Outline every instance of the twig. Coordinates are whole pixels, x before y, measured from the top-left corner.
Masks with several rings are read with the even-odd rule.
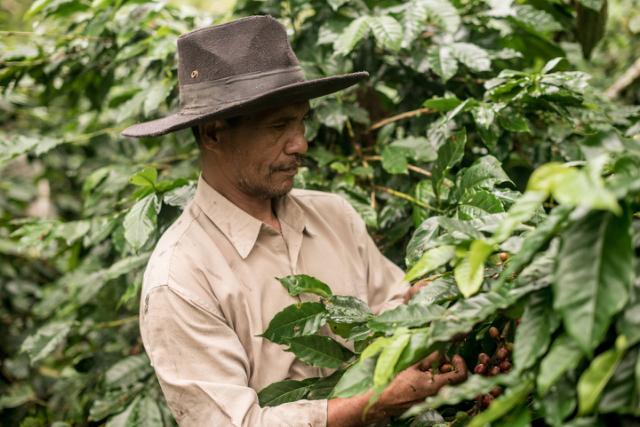
[[[103,39],[107,39],[107,37],[97,36],[84,35],[80,34],[50,34],[25,31],[0,30],[0,35],[13,36],[19,36],[28,37],[37,36],[50,38],[52,37],[56,37],[68,39],[96,39],[94,40]]]
[[[98,323],[94,326],[97,328],[111,328],[121,326],[125,324],[130,323],[136,321],[138,321],[138,316],[131,316],[125,318],[99,323]]]
[[[380,128],[388,124],[398,121],[417,116],[424,114],[432,114],[436,111],[428,108],[420,108],[418,109],[409,111],[392,116],[381,120],[375,123],[369,128],[369,132]]]
[[[639,58],[610,86],[605,92],[605,96],[609,99],[613,99],[617,97],[621,91],[622,91],[628,86],[635,80],[640,77],[640,58]]]
[[[410,195],[387,187],[375,185],[374,184],[373,189],[380,191],[385,192],[395,197],[403,199],[408,201],[412,203],[425,209],[433,210],[438,212],[442,212],[442,211],[427,204],[423,202],[418,200]]]
[[[433,176],[432,175],[430,171],[424,169],[414,165],[408,163],[407,168],[408,169],[416,173],[429,177]],[[373,161],[380,161],[382,160],[381,156],[364,156],[365,161],[366,160]]]

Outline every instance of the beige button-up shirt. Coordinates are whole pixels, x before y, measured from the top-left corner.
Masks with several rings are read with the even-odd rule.
[[[150,259],[145,272],[141,297],[140,324],[143,342],[170,408],[180,426],[266,426],[326,426],[327,400],[303,400],[262,409],[258,404],[257,391],[276,381],[328,375],[327,371],[305,365],[283,347],[259,337],[276,313],[301,299],[290,296],[276,278],[294,274],[309,274],[330,285],[335,294],[356,296],[369,304],[374,312],[399,304],[408,286],[402,279],[402,271],[379,252],[356,211],[339,196],[323,192],[295,189],[275,203],[275,211],[282,227],[279,232],[246,213],[213,189],[200,177],[195,198],[187,204],[182,214],[162,236]],[[302,300],[314,299],[303,295]]]

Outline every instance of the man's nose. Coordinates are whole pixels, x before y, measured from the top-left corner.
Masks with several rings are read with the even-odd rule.
[[[286,154],[306,154],[308,147],[308,143],[305,137],[305,130],[304,125],[296,129],[291,136],[286,145],[284,150]]]

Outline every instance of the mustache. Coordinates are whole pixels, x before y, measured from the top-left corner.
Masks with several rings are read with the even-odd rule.
[[[276,165],[271,168],[272,172],[283,171],[288,171],[296,169],[300,167],[309,165],[310,161],[306,157],[302,155],[294,155],[293,159],[286,163]]]

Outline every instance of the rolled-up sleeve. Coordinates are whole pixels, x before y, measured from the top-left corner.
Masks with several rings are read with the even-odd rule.
[[[256,391],[247,385],[250,372],[249,359],[234,330],[228,325],[219,309],[209,304],[203,305],[182,291],[169,286],[157,286],[148,292],[143,301],[140,326],[143,342],[159,381],[169,407],[180,426],[233,426],[270,427],[275,426],[312,427],[326,426],[327,400],[303,400],[267,408],[259,407]]]

